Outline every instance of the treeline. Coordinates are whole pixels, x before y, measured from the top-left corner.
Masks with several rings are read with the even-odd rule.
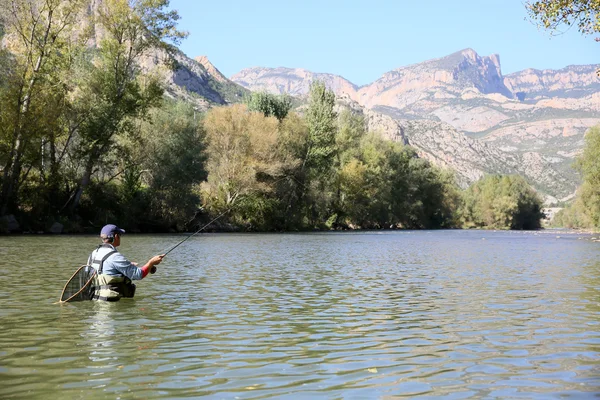
[[[190,105],[165,98],[160,78],[141,69],[139,60],[148,57],[157,61],[174,49],[165,42],[175,43],[184,35],[176,30],[177,12],[168,11],[168,0],[105,0],[93,14],[87,13],[87,0],[1,0],[0,14],[4,47],[0,53],[0,216],[0,231],[14,229],[15,218],[25,231],[47,231],[58,222],[69,232],[94,231],[109,220],[132,231],[182,231],[222,214],[219,227],[255,231],[342,229],[487,227],[503,229],[533,229],[539,227],[541,200],[521,177],[488,177],[463,192],[454,183],[453,176],[419,157],[412,148],[382,139],[378,134],[367,132],[362,116],[349,110],[336,112],[335,95],[319,82],[312,85],[308,103],[295,113],[291,98],[254,92],[243,104],[215,107],[202,115]]]

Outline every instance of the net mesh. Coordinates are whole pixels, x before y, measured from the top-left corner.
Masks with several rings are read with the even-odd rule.
[[[93,279],[96,274],[96,270],[90,266],[84,265],[77,270],[66,284],[61,295],[60,302],[67,302],[78,301],[91,300],[93,293],[92,283]]]

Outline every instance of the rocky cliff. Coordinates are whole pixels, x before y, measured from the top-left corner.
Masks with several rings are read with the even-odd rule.
[[[301,97],[307,94],[311,83],[315,81],[321,81],[325,83],[327,87],[340,96],[347,95],[353,96],[356,92],[357,86],[345,79],[336,75],[320,73],[315,73],[302,69],[280,68],[264,68],[256,67],[243,70],[232,76],[231,80],[248,89],[255,91],[265,91],[269,93],[280,94],[285,93],[295,96]]]
[[[596,73],[598,66],[594,65],[586,65],[582,66],[571,66],[558,70],[544,70],[528,69],[505,76],[504,81],[505,85],[516,95],[525,101],[542,97],[559,97],[557,98],[581,97],[595,93],[600,92],[600,81]]]

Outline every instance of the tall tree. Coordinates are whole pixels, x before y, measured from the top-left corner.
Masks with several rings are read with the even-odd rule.
[[[176,30],[176,23],[179,17],[176,11],[168,11],[169,0],[105,0],[99,7],[94,18],[95,26],[99,28],[101,39],[97,50],[92,57],[79,91],[79,113],[86,115],[79,128],[81,140],[79,151],[83,164],[81,175],[77,186],[73,193],[70,209],[73,213],[79,205],[83,192],[90,182],[94,169],[102,165],[102,159],[108,156],[115,145],[115,136],[130,132],[132,119],[144,116],[150,108],[157,105],[162,97],[162,89],[157,78],[143,74],[139,63],[142,58],[153,53],[169,52],[171,48],[167,41],[178,42],[185,34]]]
[[[33,140],[40,137],[40,127],[44,126],[39,117],[47,107],[47,100],[51,103],[57,100],[52,91],[61,91],[65,82],[61,79],[61,66],[70,59],[73,36],[72,30],[80,17],[85,2],[81,0],[70,1],[64,0],[0,0],[0,11],[6,32],[7,49],[11,53],[12,67],[6,77],[6,84],[3,92],[2,106],[10,111],[2,114],[2,126],[7,142],[0,195],[0,215],[4,215],[15,204],[22,179],[24,157]]]
[[[330,171],[333,164],[336,150],[335,144],[336,126],[336,121],[337,115],[334,110],[335,100],[335,95],[332,91],[328,90],[323,82],[316,81],[311,84],[310,88],[308,109],[306,112],[306,119],[309,132],[307,143],[307,150],[304,162],[306,167],[318,174]]]
[[[138,227],[145,230],[167,229],[185,230],[185,224],[197,210],[200,203],[196,188],[207,176],[204,168],[205,154],[204,132],[200,118],[194,118],[194,109],[191,105],[181,101],[166,100],[161,107],[151,110],[147,118],[137,121],[139,128],[139,134],[120,138],[118,142],[121,158],[118,163],[124,172],[118,186],[120,203],[125,211],[119,220],[131,227]]]
[[[238,104],[231,106],[214,108],[207,113],[204,123],[207,137],[207,150],[208,158],[206,166],[208,174],[207,181],[201,184],[203,203],[214,212],[222,212],[235,206],[235,210],[232,214],[233,219],[241,225],[264,228],[268,226],[265,222],[277,207],[279,200],[275,195],[278,188],[277,183],[284,179],[290,171],[297,167],[300,163],[285,147],[280,141],[280,124],[275,117],[265,117],[261,112],[248,112],[245,105]]]
[[[301,184],[303,190],[301,200],[305,208],[306,224],[311,225],[316,225],[335,217],[333,207],[335,193],[328,189],[333,176],[335,157],[337,149],[335,143],[337,128],[336,121],[338,116],[334,110],[335,100],[335,94],[326,88],[324,83],[317,81],[312,83],[310,87],[308,108],[305,114],[305,118],[308,129],[308,136],[306,142],[306,149],[303,161],[302,170],[304,174]]]

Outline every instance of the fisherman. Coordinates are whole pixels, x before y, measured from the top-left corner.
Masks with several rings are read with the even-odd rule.
[[[88,260],[88,264],[97,270],[97,274],[94,283],[92,299],[96,300],[113,301],[118,301],[122,297],[130,298],[134,297],[136,287],[131,280],[140,280],[147,276],[151,269],[162,261],[164,254],[152,257],[145,265],[139,268],[135,262],[130,262],[116,249],[120,244],[121,235],[126,232],[113,224],[108,224],[103,227],[101,231],[100,236],[103,242],[91,254]]]

